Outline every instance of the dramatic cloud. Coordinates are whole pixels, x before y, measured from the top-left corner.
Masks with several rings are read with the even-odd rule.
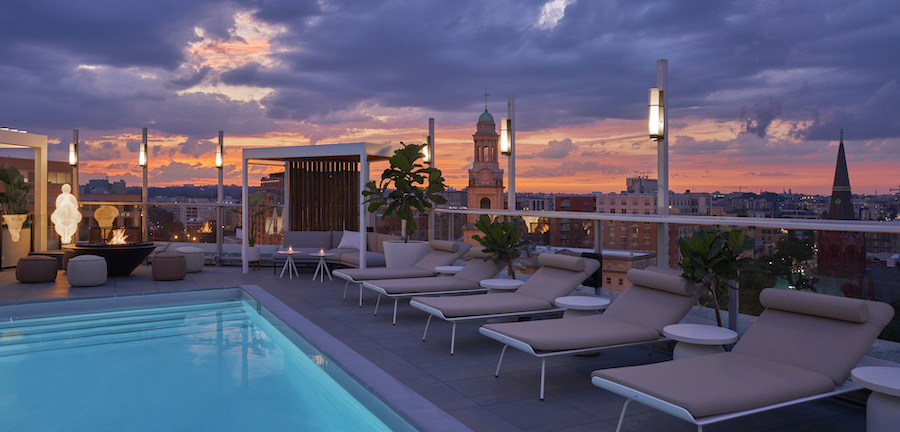
[[[572,152],[576,150],[577,146],[573,143],[571,139],[567,138],[559,141],[555,140],[549,141],[547,148],[538,152],[527,154],[523,154],[517,155],[517,158],[522,159],[542,158],[551,159],[559,159],[567,157]]]
[[[626,168],[609,164],[605,164],[597,162],[581,161],[566,161],[555,166],[530,167],[516,174],[519,177],[569,177],[583,174],[586,172],[600,173],[610,175],[622,175],[627,174],[630,170]]]

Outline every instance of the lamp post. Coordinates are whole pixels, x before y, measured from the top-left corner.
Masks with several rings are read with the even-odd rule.
[[[72,142],[69,147],[69,155],[68,160],[69,164],[72,168],[72,176],[73,174],[72,182],[73,194],[77,199],[79,198],[78,187],[78,153],[79,133],[78,129],[74,129]]]
[[[215,162],[218,173],[217,207],[216,216],[217,227],[216,231],[217,251],[217,266],[221,265],[223,234],[222,218],[223,192],[223,176],[224,140],[224,131],[218,131],[218,143],[216,149],[216,155]]]
[[[669,212],[668,161],[668,145],[667,126],[668,118],[667,63],[667,59],[658,59],[657,64],[657,88],[650,89],[649,116],[648,123],[650,139],[657,141],[658,167],[657,214],[666,216]],[[658,259],[658,266],[669,267],[669,248],[668,223],[662,223],[657,231]]]
[[[502,154],[508,156],[508,209],[512,211],[516,210],[515,166],[515,96],[512,95],[508,97],[508,117],[501,118],[500,149]]]
[[[148,216],[147,211],[148,213],[148,170],[147,166],[148,162],[147,147],[148,135],[147,128],[142,128],[142,142],[139,151],[139,164],[142,168],[143,173],[142,194],[142,221],[143,241],[147,242],[149,237]]]
[[[435,158],[434,125],[434,118],[429,118],[428,123],[428,135],[423,137],[424,151],[425,156],[422,160],[431,167],[435,167],[434,156]],[[428,231],[429,235],[429,241],[435,240],[435,216],[433,211],[429,211],[429,227]]]

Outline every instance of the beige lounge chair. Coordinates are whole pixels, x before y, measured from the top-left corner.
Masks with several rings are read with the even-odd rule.
[[[505,344],[494,376],[498,376],[506,349],[510,346],[541,358],[540,400],[544,398],[545,367],[547,357],[590,353],[612,348],[653,343],[668,340],[663,334],[663,326],[678,323],[689,311],[705,288],[679,277],[682,272],[653,266],[643,270],[635,269],[628,270],[627,277],[631,285],[600,315],[572,318],[489,324],[483,326],[478,330],[484,335]]]
[[[695,424],[700,432],[704,425],[856,390],[862,388],[847,379],[873,342],[894,315],[893,307],[884,303],[790,290],[765,289],[761,292],[760,301],[766,309],[730,352],[694,357],[647,365],[598,370],[592,373],[592,384],[627,398],[621,414],[617,431],[621,428],[629,402],[633,400]]]
[[[362,295],[363,291],[362,282],[368,280],[432,277],[438,275],[434,267],[450,265],[469,251],[472,245],[464,242],[456,242],[435,240],[428,243],[432,250],[424,257],[411,267],[395,267],[351,268],[336,270],[332,272],[333,276],[346,280],[343,296],[345,300],[348,286],[351,282],[359,284],[359,307],[362,307]]]
[[[456,326],[460,321],[505,317],[535,315],[565,311],[554,303],[556,298],[569,295],[577,286],[591,275],[600,267],[600,263],[594,259],[544,253],[537,258],[542,267],[514,292],[457,297],[414,297],[409,304],[429,314],[422,340],[425,340],[431,319],[435,316],[452,323],[451,345],[450,354],[454,354]]]
[[[506,264],[502,263],[496,264],[490,259],[491,255],[484,253],[483,248],[479,247],[470,250],[467,256],[472,259],[458,272],[452,276],[440,276],[398,279],[371,280],[363,282],[362,287],[375,291],[378,295],[375,307],[374,314],[377,315],[381,297],[385,296],[394,299],[393,318],[391,323],[396,324],[396,318],[398,303],[400,299],[426,295],[442,295],[483,293],[488,290],[479,285],[481,280],[494,278]]]

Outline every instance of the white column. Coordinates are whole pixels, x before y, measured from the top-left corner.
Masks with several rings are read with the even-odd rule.
[[[47,250],[48,231],[47,212],[47,164],[48,166],[47,156],[46,141],[43,147],[34,147],[35,154],[34,205],[34,218],[36,225],[34,235],[34,251],[43,251]]]
[[[249,271],[248,255],[249,251],[248,237],[249,233],[249,220],[248,216],[249,210],[248,168],[248,160],[242,153],[242,211],[241,215],[242,223],[242,229],[243,233],[241,241],[241,249],[242,273],[247,274]]]
[[[515,142],[516,118],[515,96],[511,94],[508,98],[509,135],[510,147],[510,154],[508,158],[508,174],[509,178],[508,191],[508,209],[512,211],[516,211],[515,166]]]
[[[659,59],[657,63],[657,86],[663,94],[663,128],[664,134],[663,139],[657,141],[658,153],[658,170],[657,215],[669,215],[668,151],[668,137],[670,133],[668,126],[669,93],[667,87],[667,59]],[[668,269],[669,263],[669,223],[660,223],[657,229],[657,265]]]
[[[360,155],[359,174],[359,192],[357,197],[359,208],[359,233],[360,237],[359,262],[359,268],[366,268],[366,255],[367,245],[366,241],[367,235],[367,214],[368,214],[362,193],[365,189],[365,185],[368,181],[369,173],[369,169],[367,157],[367,153],[364,147]]]

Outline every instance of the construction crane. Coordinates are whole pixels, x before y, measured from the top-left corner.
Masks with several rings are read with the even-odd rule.
[[[743,186],[722,186],[724,187],[733,188],[737,188],[739,191],[739,193],[742,193],[745,188],[749,190],[749,187]]]

